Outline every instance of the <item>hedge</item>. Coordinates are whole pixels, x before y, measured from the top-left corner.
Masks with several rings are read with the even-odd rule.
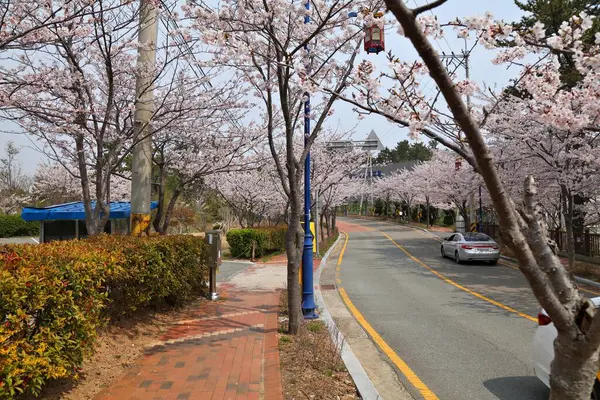
[[[237,258],[251,258],[252,254],[252,243],[255,242],[255,256],[260,257],[270,253],[285,251],[285,237],[287,230],[287,226],[276,226],[278,227],[258,228],[232,229],[227,234],[227,241],[230,247],[232,257]]]
[[[190,236],[173,236],[145,238],[101,236],[83,241],[60,241],[39,245],[13,245],[0,247],[0,315],[0,398],[13,398],[22,393],[38,394],[46,381],[53,379],[75,377],[84,359],[93,353],[98,330],[115,318],[139,309],[163,304],[174,305],[181,304],[206,285],[208,270],[206,266],[206,249],[201,238]]]
[[[28,222],[24,220],[18,215],[0,215],[0,238],[12,237],[27,236],[35,236],[39,235],[40,223],[35,221]]]

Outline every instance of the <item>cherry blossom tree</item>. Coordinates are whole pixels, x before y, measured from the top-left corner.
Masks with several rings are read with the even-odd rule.
[[[0,4],[0,52],[7,50],[29,48],[53,40],[54,36],[52,32],[53,28],[74,21],[90,12],[90,1],[82,0],[3,0]]]
[[[4,105],[0,111],[26,132],[42,142],[44,153],[54,162],[60,163],[80,180],[82,196],[86,212],[86,226],[91,235],[102,232],[109,217],[108,202],[115,197],[111,192],[111,180],[116,179],[116,174],[125,170],[134,144],[134,109],[136,101],[135,83],[137,74],[151,74],[156,98],[151,124],[151,134],[160,136],[161,132],[177,122],[181,126],[196,118],[198,122],[192,128],[199,132],[205,117],[222,111],[215,108],[220,101],[216,95],[220,89],[209,86],[218,71],[209,69],[204,75],[197,76],[193,72],[198,63],[181,44],[175,31],[159,36],[157,66],[138,64],[136,55],[139,2],[115,0],[101,0],[88,3],[85,14],[62,21],[56,21],[44,29],[45,35],[52,40],[10,55],[11,66],[3,67],[0,85]],[[225,99],[224,106],[229,104],[230,99]]]
[[[231,67],[244,78],[248,92],[254,96],[255,108],[266,122],[266,131],[272,156],[285,194],[289,202],[289,227],[286,239],[286,250],[288,261],[289,330],[293,335],[298,331],[301,303],[298,273],[303,243],[303,233],[300,226],[303,166],[309,150],[320,132],[326,119],[332,112],[337,95],[324,93],[316,97],[318,85],[329,87],[336,94],[345,88],[361,43],[363,15],[359,14],[355,21],[348,13],[373,5],[367,1],[305,2],[293,2],[274,0],[259,3],[249,0],[236,1],[225,0],[218,10],[192,5],[184,8],[185,15],[192,19],[193,27],[213,55],[213,63]],[[306,137],[306,147],[299,154],[295,152],[295,137]],[[314,125],[305,134],[301,124],[306,115]],[[283,158],[278,151],[277,140],[284,144]],[[308,113],[308,94],[313,96],[312,110]],[[305,9],[310,3],[310,10]]]
[[[360,87],[354,98],[344,98],[363,112],[377,113],[410,128],[412,134],[425,134],[461,155],[482,176],[499,219],[503,241],[515,254],[520,268],[537,299],[550,315],[558,331],[551,376],[551,399],[589,399],[597,368],[600,339],[600,316],[589,299],[582,295],[548,243],[546,226],[540,215],[540,208],[536,200],[538,191],[532,174],[525,178],[522,201],[511,198],[485,136],[500,122],[494,116],[506,106],[516,113],[511,127],[525,133],[517,124],[523,114],[536,125],[541,126],[539,140],[544,146],[553,134],[564,139],[566,133],[575,138],[561,151],[565,161],[573,155],[584,157],[580,167],[587,168],[595,154],[588,151],[577,154],[582,138],[598,133],[599,93],[600,37],[596,37],[596,45],[586,46],[580,38],[593,25],[590,17],[582,13],[564,22],[558,34],[546,37],[543,25],[539,23],[522,32],[509,24],[494,20],[492,16],[472,17],[449,22],[458,30],[459,37],[473,37],[477,44],[493,49],[510,44],[499,52],[494,62],[521,66],[512,86],[526,95],[525,101],[520,103],[507,91],[496,94],[494,100],[478,110],[469,110],[463,95],[476,93],[478,89],[474,82],[462,80],[447,71],[427,37],[442,36],[442,27],[437,19],[423,14],[448,1],[438,0],[412,10],[401,0],[386,0],[386,5],[400,25],[398,29],[413,45],[421,59],[415,62],[402,61],[390,55],[391,72],[381,74],[393,84],[392,90],[382,86],[382,77],[374,77],[372,64],[364,63],[354,81]],[[581,78],[573,87],[562,89],[558,80],[556,56],[569,53]],[[443,133],[438,125],[445,116],[450,117],[466,138],[465,142],[453,140]],[[432,99],[424,95],[416,83],[422,74],[429,74],[440,90]],[[448,113],[431,105],[438,99],[443,99]]]
[[[241,83],[234,79],[221,83],[208,85],[205,79],[200,80],[187,77],[164,108],[172,107],[173,120],[153,136],[154,148],[153,160],[157,170],[156,184],[159,204],[153,223],[156,231],[163,234],[167,232],[171,216],[179,198],[191,189],[194,190],[208,175],[240,169],[254,168],[254,159],[247,156],[264,140],[261,127],[252,123],[242,128],[240,112],[247,111],[241,97]],[[195,92],[202,97],[190,97],[194,84],[199,86]],[[166,196],[168,184],[170,195]]]
[[[33,186],[28,201],[37,205],[43,205],[47,206],[76,201],[82,201],[81,185],[81,181],[80,177],[72,175],[71,171],[77,168],[66,168],[62,164],[54,162],[44,162],[39,164],[34,175]],[[110,201],[128,201],[130,197],[130,179],[122,176],[113,176],[111,180],[110,197]],[[94,182],[93,170],[88,172],[92,182]]]
[[[0,212],[8,214],[18,212],[21,207],[27,202],[31,181],[30,177],[25,174],[21,163],[18,157],[20,153],[20,149],[12,142],[8,141],[4,148],[5,156],[0,158]]]
[[[418,200],[420,195],[419,191],[415,189],[417,187],[417,183],[410,169],[402,169],[398,171],[395,171],[380,179],[378,179],[373,187],[373,191],[374,195],[387,201],[387,202],[392,201],[402,203],[407,211],[406,215],[407,215],[409,219],[414,206]]]
[[[287,211],[288,202],[283,192],[276,172],[271,164],[263,162],[258,168],[215,174],[208,179],[211,185],[226,201],[236,215],[238,223],[243,227],[252,227],[268,221],[278,222]]]
[[[45,162],[38,165],[34,177],[34,181],[32,191],[32,199],[35,204],[46,205],[53,205],[81,200],[81,186],[80,181],[65,168],[61,164]]]

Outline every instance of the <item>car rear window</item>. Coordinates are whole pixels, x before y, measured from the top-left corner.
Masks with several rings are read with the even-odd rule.
[[[463,235],[465,240],[465,241],[470,242],[489,241],[493,241],[490,237],[484,234],[480,233],[474,233],[472,234],[467,234]]]

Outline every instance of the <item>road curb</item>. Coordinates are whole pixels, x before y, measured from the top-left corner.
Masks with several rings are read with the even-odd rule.
[[[320,318],[327,324],[332,340],[336,343],[344,343],[342,348],[341,355],[343,361],[356,386],[359,393],[364,400],[375,400],[380,398],[378,392],[359,361],[341,332],[337,327],[325,304],[320,288],[320,281],[321,273],[324,268],[331,253],[337,246],[340,242],[341,234],[338,234],[338,238],[322,258],[320,265],[316,272],[315,280],[317,284],[314,289],[317,306],[321,310]]]
[[[577,282],[592,286],[600,289],[600,283],[584,278],[577,276],[574,277]],[[518,264],[516,259],[509,257],[501,255],[501,259],[517,264]]]

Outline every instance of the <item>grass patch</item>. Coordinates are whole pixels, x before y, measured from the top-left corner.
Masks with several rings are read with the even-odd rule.
[[[574,269],[573,271],[574,275],[587,279],[597,282],[600,282],[600,265],[593,264],[580,261],[575,261]]]
[[[322,321],[318,320],[314,320],[307,323],[306,324],[306,329],[310,332],[314,333],[318,333],[325,329],[325,325]]]
[[[320,254],[323,255],[331,248],[336,241],[339,235],[339,231],[336,229],[334,233],[321,242],[319,246]]]

